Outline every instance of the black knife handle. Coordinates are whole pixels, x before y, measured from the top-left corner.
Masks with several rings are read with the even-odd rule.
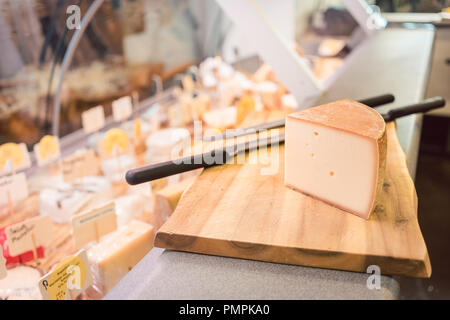
[[[359,102],[366,105],[371,107],[375,107],[393,102],[395,99],[394,95],[390,94],[384,94],[382,95],[373,97],[359,100]]]
[[[226,163],[232,156],[232,154],[224,150],[218,149],[220,150],[215,150],[201,154],[194,155],[150,165],[130,170],[126,174],[126,181],[131,185],[135,185],[147,182],[185,172],[201,168],[205,168]]]
[[[417,113],[422,113],[445,106],[446,100],[441,97],[437,96],[432,98],[426,99],[418,103],[403,107],[390,110],[385,114],[383,116],[386,122],[395,120],[397,118]]]

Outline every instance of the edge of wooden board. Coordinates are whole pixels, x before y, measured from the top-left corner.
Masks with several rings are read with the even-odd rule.
[[[359,272],[366,272],[369,265],[376,265],[380,267],[381,274],[388,275],[404,275],[419,278],[429,278],[431,275],[431,267],[427,251],[423,258],[415,260],[411,259],[405,259],[394,257],[376,256],[339,252],[272,245],[254,244],[246,242],[200,237],[190,235],[174,234],[163,232],[158,232],[156,236],[154,246],[161,248],[172,250],[228,257],[261,261],[268,262],[321,268]]]

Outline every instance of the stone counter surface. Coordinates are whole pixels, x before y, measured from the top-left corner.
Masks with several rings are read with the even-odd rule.
[[[189,253],[179,252],[155,248],[104,298],[116,300],[129,299],[133,300],[150,299],[228,299],[233,300],[260,299],[393,299],[398,296],[399,286],[393,278],[382,276],[380,283],[382,288],[370,290],[367,286],[368,274],[330,270],[262,262]]]

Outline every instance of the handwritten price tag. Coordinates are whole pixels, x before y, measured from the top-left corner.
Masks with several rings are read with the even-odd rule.
[[[28,196],[28,189],[26,177],[24,173],[20,173],[15,175],[9,176],[0,177],[0,206],[5,205],[12,203],[16,203],[27,198]]]
[[[117,229],[117,218],[115,210],[115,205],[113,202],[102,207],[72,217],[72,233],[76,248],[80,248],[88,243],[92,241],[98,241],[103,236]]]
[[[72,182],[77,179],[86,176],[97,175],[99,170],[99,165],[93,149],[86,149],[84,150],[80,150],[69,156],[61,160],[63,178],[65,182]]]
[[[98,106],[90,109],[82,113],[82,124],[83,128],[86,133],[91,133],[99,131],[100,129],[104,127],[105,123],[105,115],[103,106]]]
[[[113,101],[112,105],[113,117],[116,122],[119,122],[124,121],[129,118],[132,114],[132,100],[130,96],[126,96],[114,101]]]
[[[36,250],[37,247],[42,246],[46,246],[52,239],[52,223],[49,216],[38,216],[10,226],[6,227],[5,232],[7,239],[7,245],[11,256],[15,256],[31,250]]]
[[[1,245],[0,246],[0,280],[5,278],[7,274],[6,267],[6,261],[3,255],[3,249]]]
[[[44,299],[49,300],[73,300],[93,283],[92,276],[87,258],[86,251],[81,249],[76,255],[67,257],[55,266],[50,272],[40,279],[39,284],[39,288]]]

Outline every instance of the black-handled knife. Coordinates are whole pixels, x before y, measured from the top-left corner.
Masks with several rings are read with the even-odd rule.
[[[215,141],[237,137],[254,133],[261,131],[274,129],[286,126],[285,125],[285,119],[282,119],[274,121],[268,122],[262,124],[240,129],[229,130],[225,133],[212,136],[203,137],[203,141]],[[390,94],[384,94],[382,95],[376,96],[368,98],[357,101],[361,103],[371,107],[375,107],[393,102],[395,99],[394,95]],[[298,109],[294,111],[301,111]]]
[[[284,143],[284,134],[272,137],[259,139],[253,141],[227,146],[222,149],[218,149],[208,152],[177,159],[130,170],[126,174],[126,181],[131,185],[135,185],[181,173],[201,168],[206,168],[218,165],[224,164],[239,153]],[[382,115],[386,122],[395,120],[397,118],[417,113],[425,112],[445,106],[445,100],[441,97],[434,97],[418,103],[394,109]]]
[[[438,96],[424,100],[419,103],[410,105],[389,110],[383,117],[386,122],[392,121],[400,117],[401,117],[417,113],[424,113],[434,109],[440,108],[446,105],[446,101],[442,97]]]
[[[126,181],[131,185],[141,184],[142,183],[155,180],[177,174],[201,168],[206,168],[217,165],[224,164],[237,153],[221,149],[217,149],[201,154],[194,155],[150,165],[144,167],[131,170],[126,173]]]

